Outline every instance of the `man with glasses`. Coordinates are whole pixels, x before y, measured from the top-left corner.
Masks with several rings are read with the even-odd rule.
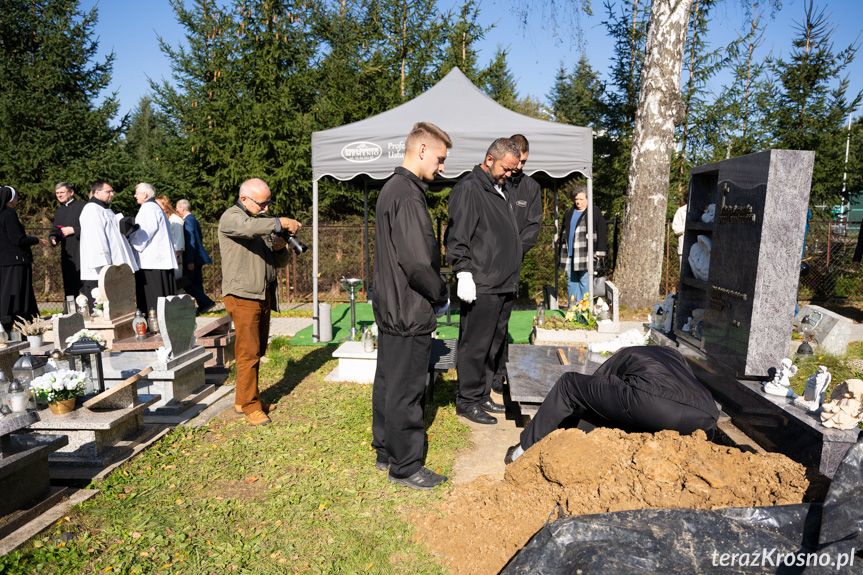
[[[494,424],[498,421],[489,413],[503,413],[506,407],[493,401],[490,396],[492,380],[497,368],[514,297],[517,290],[522,256],[522,248],[517,221],[508,197],[507,180],[518,167],[520,156],[519,148],[509,138],[499,138],[492,143],[483,162],[454,186],[449,199],[449,221],[445,237],[446,257],[457,278],[457,294],[461,300],[459,346],[457,360],[457,369],[459,384],[455,413],[478,424]]]
[[[131,218],[120,219],[109,207],[114,195],[114,189],[108,182],[98,180],[91,185],[91,197],[81,212],[80,223],[81,234],[80,240],[81,280],[87,297],[93,305],[92,290],[98,286],[98,279],[102,268],[108,265],[128,264],[134,273],[139,269],[137,257],[127,241],[127,236],[136,230]]]
[[[247,422],[254,426],[270,424],[267,414],[272,407],[261,402],[258,384],[258,372],[261,358],[266,354],[271,310],[277,310],[276,287],[276,270],[287,266],[289,256],[285,240],[276,234],[284,229],[294,235],[302,225],[298,221],[284,217],[264,217],[271,202],[271,192],[264,180],[253,178],[243,183],[240,188],[238,201],[220,217],[218,237],[222,261],[222,291],[226,309],[234,324],[236,334],[235,353],[237,376],[235,395],[235,411],[243,413]]]

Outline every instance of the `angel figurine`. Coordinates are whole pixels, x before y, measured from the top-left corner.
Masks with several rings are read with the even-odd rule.
[[[777,369],[773,380],[769,381],[763,382],[763,389],[765,393],[776,396],[792,398],[793,399],[799,396],[790,388],[790,378],[796,374],[798,368],[792,364],[791,358],[784,358],[781,363],[781,367]]]
[[[853,429],[863,418],[863,381],[856,379],[849,379],[835,388],[831,396],[831,401],[822,405],[821,420],[824,427],[839,429]]]

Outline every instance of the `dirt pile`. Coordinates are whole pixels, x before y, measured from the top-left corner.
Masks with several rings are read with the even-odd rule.
[[[588,434],[576,429],[555,431],[508,467],[503,482],[485,476],[456,488],[435,514],[416,514],[413,520],[418,529],[417,537],[444,560],[451,572],[479,575],[497,573],[547,520],[565,516],[650,508],[715,508],[783,505],[801,502],[808,485],[803,466],[779,454],[757,455],[708,442],[702,431],[688,437],[669,430],[653,434],[629,434],[613,429],[598,429]]]

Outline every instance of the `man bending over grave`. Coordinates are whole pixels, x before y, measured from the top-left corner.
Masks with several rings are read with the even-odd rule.
[[[574,427],[582,419],[596,426],[620,428],[628,432],[654,432],[662,430],[675,430],[682,434],[690,434],[699,429],[704,430],[708,438],[712,438],[719,415],[719,411],[709,391],[699,382],[681,354],[675,349],[657,346],[635,346],[621,349],[599,367],[593,375],[568,372],[562,375],[550,390],[535,416],[521,434],[520,442],[507,450],[505,461],[508,465],[526,450],[563,424],[565,420]]]

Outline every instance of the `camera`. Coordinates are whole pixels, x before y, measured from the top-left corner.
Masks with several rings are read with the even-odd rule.
[[[286,229],[282,229],[278,234],[281,238],[285,240],[287,244],[297,255],[301,254],[309,248],[303,243],[294,235],[290,234]]]

